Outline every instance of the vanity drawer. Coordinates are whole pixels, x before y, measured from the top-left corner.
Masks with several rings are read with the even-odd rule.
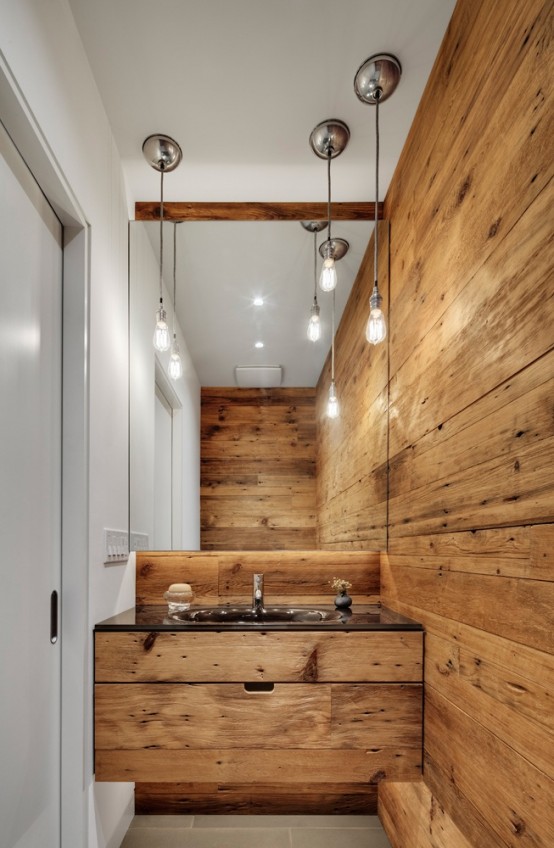
[[[385,776],[412,778],[419,774],[421,763],[422,690],[421,684],[276,684],[267,691],[252,691],[249,685],[230,684],[97,684],[95,726],[96,780],[177,781],[193,780],[202,783],[250,783],[266,779],[277,783],[336,782],[338,756],[342,782],[367,783]]]
[[[226,632],[154,631],[127,631],[123,632],[95,632],[95,682],[231,682],[266,681],[273,682],[420,682],[422,678],[423,633],[419,631],[350,631],[252,632],[242,631]]]

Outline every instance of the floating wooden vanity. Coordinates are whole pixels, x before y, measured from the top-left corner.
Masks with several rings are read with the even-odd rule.
[[[346,621],[314,625],[215,625],[182,624],[167,618],[167,607],[142,606],[97,625],[95,633],[95,759],[96,781],[135,781],[137,809],[142,812],[228,811],[243,812],[375,812],[378,781],[384,777],[409,780],[420,776],[422,757],[422,702],[423,632],[418,624],[374,605],[359,605]]]

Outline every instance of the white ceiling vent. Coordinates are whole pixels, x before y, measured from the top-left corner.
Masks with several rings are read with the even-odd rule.
[[[283,370],[281,366],[235,366],[235,379],[238,387],[247,388],[269,388],[280,387],[282,380],[282,372]]]

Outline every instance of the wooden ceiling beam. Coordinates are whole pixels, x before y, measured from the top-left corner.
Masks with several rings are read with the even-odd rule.
[[[212,203],[206,202],[170,202],[164,202],[164,220],[176,222],[185,221],[278,221],[327,220],[327,203],[253,202]],[[371,202],[332,203],[332,220],[375,220],[375,204]],[[160,201],[142,201],[135,204],[135,221],[160,221]],[[383,215],[383,204],[379,203],[378,211],[380,220]]]

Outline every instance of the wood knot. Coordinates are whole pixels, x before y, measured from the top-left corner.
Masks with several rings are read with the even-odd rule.
[[[142,576],[146,576],[151,572],[154,567],[153,563],[149,562],[145,562],[147,563],[142,564],[140,570],[141,577]]]
[[[301,680],[308,682],[318,681],[318,651],[316,646],[312,651],[308,658],[301,675]]]
[[[454,665],[451,659],[447,659],[449,660],[443,665],[437,665],[437,669],[440,674],[444,676],[449,676],[454,669]]]
[[[513,811],[513,817],[511,820],[511,826],[514,834],[519,837],[525,833],[526,829],[526,825],[524,821]]]
[[[157,638],[158,634],[155,632],[151,632],[145,639],[143,644],[143,648],[145,652],[151,651]]]
[[[369,781],[370,785],[372,785],[376,784],[381,780],[385,778],[386,778],[386,771],[382,769],[377,771],[371,776],[371,777]]]
[[[461,187],[458,193],[457,201],[456,205],[461,205],[464,200],[471,185],[472,179],[471,181],[471,176],[468,175]]]

